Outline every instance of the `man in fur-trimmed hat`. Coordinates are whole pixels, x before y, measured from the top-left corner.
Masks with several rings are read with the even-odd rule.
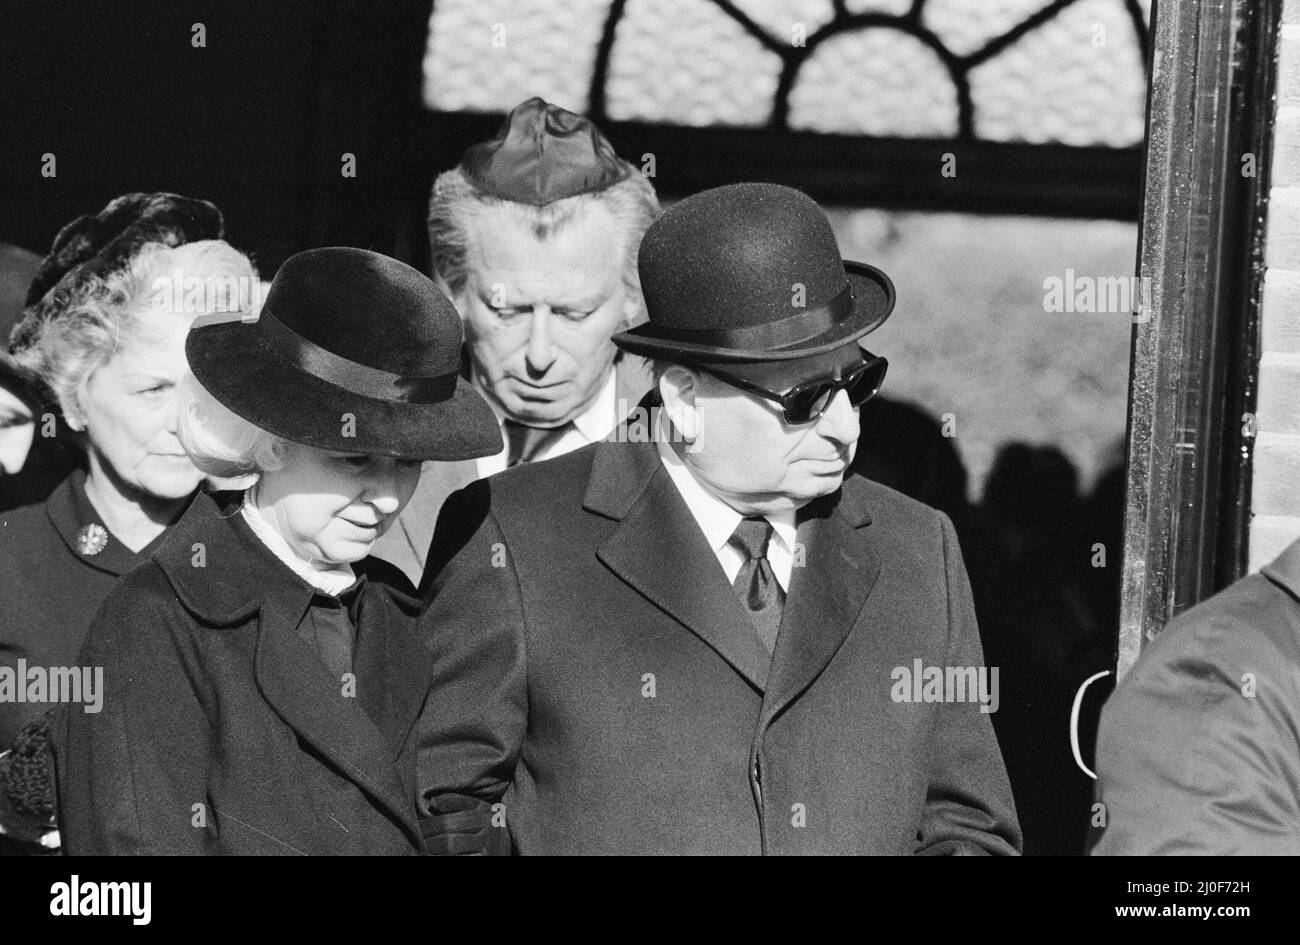
[[[433,465],[426,469],[419,489],[397,524],[377,547],[376,553],[399,566],[418,584],[439,509],[447,495],[475,480],[523,463],[551,459],[605,438],[623,421],[651,384],[640,358],[620,355],[610,338],[615,333],[644,319],[635,255],[643,233],[659,212],[654,190],[644,175],[617,154],[597,128],[584,118],[535,97],[516,106],[494,139],[470,147],[458,167],[439,175],[433,187],[428,222],[434,273],[457,305],[465,327],[470,379],[496,413],[506,445],[498,455],[476,461]]]
[[[989,714],[997,708],[997,669],[984,666],[962,553],[945,515],[848,472],[859,436],[858,408],[878,390],[888,365],[860,343],[894,308],[894,286],[880,269],[842,260],[826,217],[811,199],[786,187],[745,183],[706,191],[676,204],[649,229],[639,251],[639,271],[650,322],[614,337],[620,348],[653,360],[656,385],[642,405],[655,410],[658,434],[653,442],[605,442],[474,484],[448,501],[434,538],[422,593],[429,605],[421,628],[434,654],[434,677],[422,722],[419,781],[426,811],[439,816],[476,804],[493,807],[497,828],[445,842],[443,848],[531,854],[1012,854],[1021,848],[1017,817]]]

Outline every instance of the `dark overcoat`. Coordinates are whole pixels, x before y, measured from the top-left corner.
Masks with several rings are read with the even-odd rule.
[[[429,682],[429,656],[413,631],[418,603],[408,582],[391,566],[371,557],[355,566],[363,577],[354,660],[354,689],[334,677],[297,630],[314,592],[255,537],[227,498],[219,503],[205,496],[198,499],[149,561],[126,576],[103,603],[90,628],[80,662],[104,669],[104,702],[97,715],[69,708],[54,731],[63,844],[70,854],[402,854],[423,850],[415,800],[414,734]]]
[[[421,581],[428,551],[441,507],[450,495],[479,479],[477,459],[449,462],[433,461],[425,463],[417,489],[390,530],[376,544],[373,554],[395,565],[415,584]],[[615,415],[620,426],[643,397],[651,384],[651,377],[644,360],[634,355],[621,354],[615,362]]]
[[[516,852],[527,854],[803,854],[1015,853],[1021,844],[1009,786],[990,720],[974,702],[900,702],[896,668],[978,666],[983,662],[966,576],[953,529],[943,514],[856,476],[801,515],[794,573],[774,654],[770,660],[711,548],[649,443],[604,443],[474,484],[450,499],[440,519],[422,592],[432,600],[422,627],[434,655],[434,681],[421,725],[420,784],[426,802],[458,794],[492,805]]]
[[[74,666],[92,616],[121,576],[142,563],[162,542],[162,535],[137,553],[126,547],[110,533],[85,494],[85,471],[80,469],[74,471],[40,504],[0,512],[0,666],[16,671],[22,659],[27,667],[49,668]],[[7,749],[22,726],[40,717],[54,703],[0,700],[0,751]],[[103,542],[90,544],[79,539],[85,527],[93,525],[102,529]]]

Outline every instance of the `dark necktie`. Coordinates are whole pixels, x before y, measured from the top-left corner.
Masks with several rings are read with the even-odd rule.
[[[314,595],[302,629],[321,660],[334,677],[341,679],[344,674],[352,671],[360,593],[363,581],[360,579],[336,597],[320,592]]]
[[[773,653],[781,619],[786,595],[777,580],[767,556],[767,551],[774,529],[765,517],[752,516],[742,519],[728,542],[746,558],[733,582],[733,587],[754,622],[759,636],[769,653]]]
[[[573,427],[572,422],[553,428],[540,428],[528,426],[507,418],[502,424],[507,446],[507,466],[510,467],[529,462],[559,439]]]

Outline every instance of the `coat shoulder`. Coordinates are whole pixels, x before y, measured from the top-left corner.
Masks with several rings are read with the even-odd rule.
[[[39,566],[40,560],[55,550],[63,549],[63,545],[49,518],[46,508],[43,504],[34,504],[0,512],[0,567],[24,567]]]
[[[509,514],[521,511],[530,514],[556,514],[578,506],[589,481],[596,452],[604,444],[596,443],[543,462],[524,464],[504,471],[472,485],[469,489],[482,488],[491,501],[493,511]]]
[[[1152,676],[1172,673],[1209,681],[1220,675],[1214,669],[1222,670],[1230,689],[1240,686],[1239,669],[1248,666],[1266,672],[1279,666],[1300,667],[1300,603],[1261,573],[1244,576],[1224,590],[1180,614],[1160,632],[1142,654],[1126,682],[1137,685]]]
[[[864,506],[871,515],[873,526],[882,526],[882,530],[896,532],[901,535],[912,534],[925,530],[937,532],[947,517],[940,511],[891,488],[859,475],[853,475],[846,478],[842,488],[850,500]]]

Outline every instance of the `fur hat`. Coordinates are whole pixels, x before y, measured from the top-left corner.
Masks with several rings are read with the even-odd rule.
[[[162,193],[129,193],[116,198],[97,214],[81,216],[61,229],[29,288],[24,316],[11,333],[9,347],[12,352],[29,347],[43,325],[85,286],[125,267],[145,243],[158,242],[173,247],[199,240],[221,238],[224,231],[222,215],[215,205],[203,200]]]

